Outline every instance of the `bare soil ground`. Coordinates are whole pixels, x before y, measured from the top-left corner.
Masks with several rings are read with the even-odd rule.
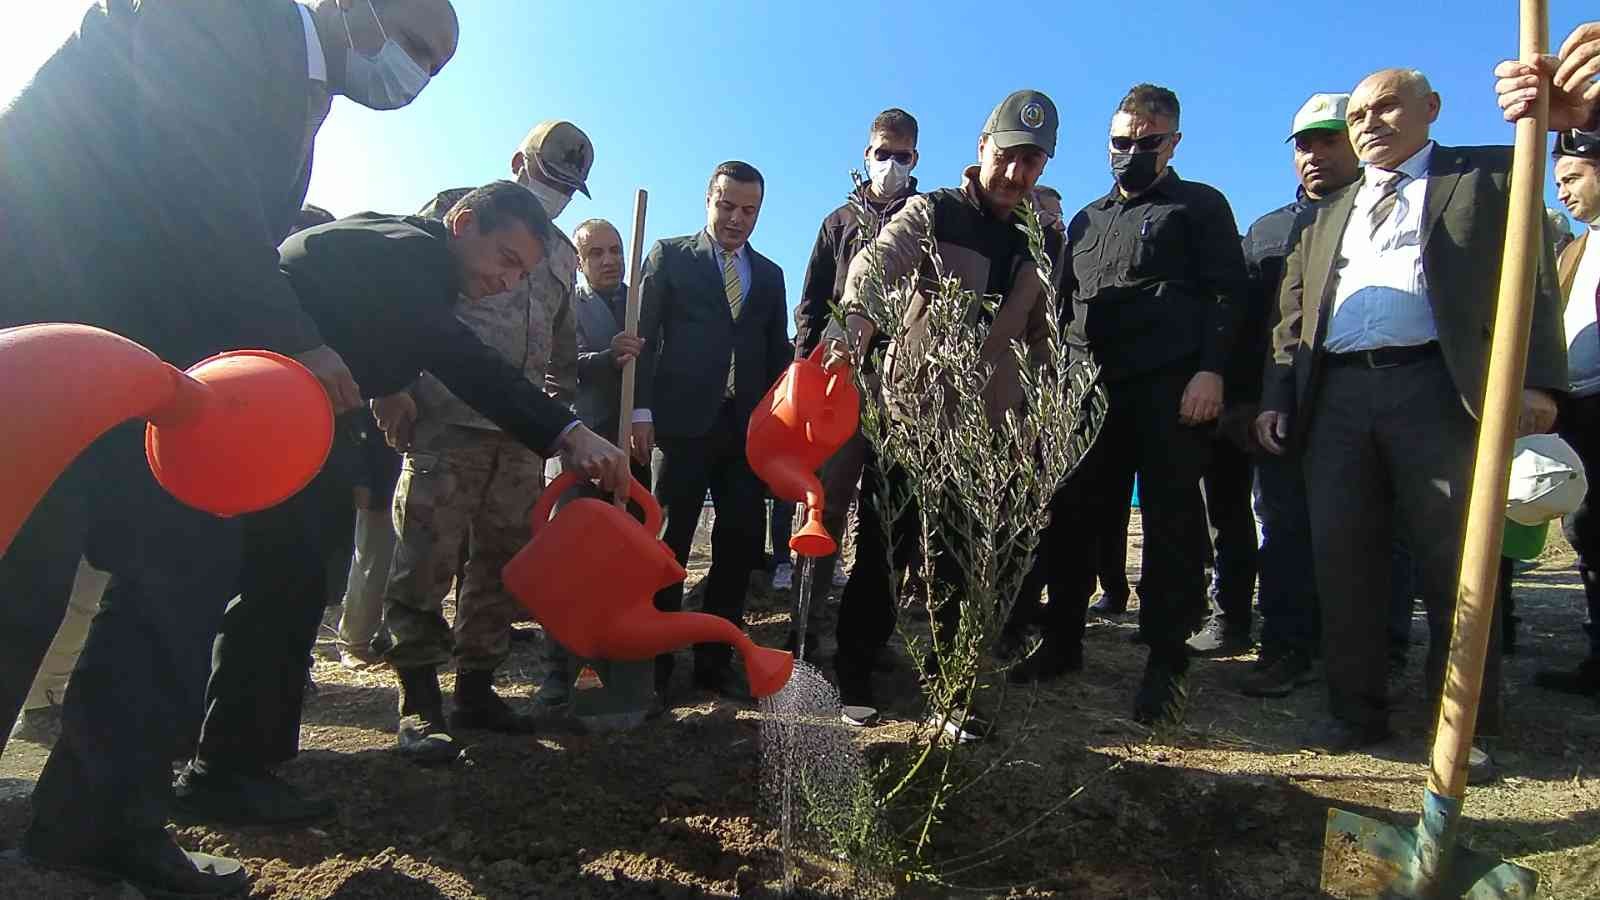
[[[396,719],[394,685],[386,670],[343,670],[331,642],[322,642],[314,672],[321,692],[307,703],[302,756],[283,770],[290,782],[339,801],[339,817],[321,827],[281,832],[190,827],[175,831],[184,846],[242,857],[253,872],[255,897],[402,900],[430,898],[675,898],[773,895],[779,873],[774,827],[760,805],[758,725],[755,709],[713,702],[679,684],[672,710],[631,733],[587,736],[552,721],[547,734],[524,739],[468,733],[466,760],[441,771],[415,768],[390,753]],[[1282,700],[1249,700],[1234,689],[1253,656],[1196,663],[1185,727],[1155,735],[1127,717],[1144,650],[1126,640],[1136,618],[1095,621],[1089,633],[1087,671],[1018,701],[1014,694],[996,740],[970,748],[974,762],[1009,754],[982,788],[949,810],[937,850],[946,860],[973,853],[979,866],[950,875],[950,887],[904,889],[911,896],[1126,898],[1290,898],[1317,897],[1324,822],[1330,806],[1403,823],[1420,810],[1428,719],[1416,674],[1395,717],[1400,736],[1370,753],[1333,758],[1298,750],[1297,737],[1324,709],[1320,684]],[[1520,653],[1507,661],[1507,735],[1492,746],[1505,773],[1498,782],[1470,791],[1468,841],[1480,850],[1530,866],[1542,874],[1540,896],[1557,900],[1600,897],[1600,704],[1533,688],[1536,668],[1573,665],[1583,653],[1583,599],[1570,550],[1562,543],[1517,581]],[[0,761],[0,846],[14,845],[29,815],[27,789],[45,759],[41,747],[14,742]],[[126,886],[103,886],[0,862],[0,897],[136,899]],[[886,723],[861,735],[864,742],[892,742],[917,712],[916,681],[904,663],[879,684],[890,699]],[[542,644],[521,642],[498,680],[501,691],[522,704],[544,672]],[[787,629],[787,601],[764,589],[752,593],[752,631],[759,642],[779,646]],[[806,885],[812,895],[850,896],[851,887],[822,877]],[[815,608],[824,638],[831,638],[832,602]],[[690,578],[696,582],[707,563],[701,545]]]

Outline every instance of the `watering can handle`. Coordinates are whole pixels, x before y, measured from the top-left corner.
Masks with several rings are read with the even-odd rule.
[[[823,396],[832,396],[841,379],[849,379],[849,366],[846,362],[834,371],[825,373],[828,377]],[[825,361],[827,342],[820,342],[806,360],[821,367]]]
[[[576,472],[564,472],[546,486],[530,516],[530,537],[535,536],[550,519],[556,502],[572,488],[586,480]],[[662,523],[662,511],[649,490],[635,478],[630,477],[629,498],[640,506],[645,514],[644,528],[652,534],[659,534]]]

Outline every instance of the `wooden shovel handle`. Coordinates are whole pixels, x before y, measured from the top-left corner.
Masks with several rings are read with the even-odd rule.
[[[1485,395],[1469,504],[1453,632],[1444,680],[1443,695],[1431,757],[1428,789],[1442,797],[1461,798],[1465,793],[1468,766],[1496,600],[1511,452],[1521,407],[1537,271],[1544,252],[1543,190],[1549,82],[1532,115],[1517,122],[1505,243]],[[1548,28],[1547,0],[1520,0],[1520,59],[1530,63],[1546,52]]]

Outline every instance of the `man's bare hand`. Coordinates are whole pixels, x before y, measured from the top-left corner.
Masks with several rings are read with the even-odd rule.
[[[413,443],[417,410],[414,399],[407,391],[402,391],[371,401],[371,409],[378,426],[385,436],[386,441],[392,448],[403,452],[409,450]]]
[[[642,351],[646,339],[620,331],[611,341],[610,347],[615,365],[619,369],[624,368],[626,363],[637,358]]]
[[[1193,376],[1186,387],[1180,405],[1179,417],[1182,424],[1189,425],[1198,425],[1214,421],[1221,414],[1223,399],[1223,379],[1218,373],[1202,371]]]
[[[840,368],[852,367],[854,363],[853,356],[846,340],[839,338],[828,338],[823,341],[824,349],[822,364],[825,371],[832,372]]]
[[[328,345],[321,345],[303,353],[296,354],[294,358],[311,372],[324,387],[336,415],[361,406],[361,391],[341,356]]]
[[[580,423],[565,434],[561,441],[559,450],[563,466],[569,470],[576,470],[593,479],[597,480],[605,491],[614,494],[626,494],[631,476],[627,454]]]
[[[653,434],[653,423],[647,422],[634,422],[631,427],[630,438],[630,451],[632,458],[642,466],[649,466],[654,445]]]
[[[1495,68],[1497,100],[1506,121],[1515,121],[1531,114],[1542,89],[1541,75],[1551,79],[1549,129],[1555,131],[1591,127],[1600,97],[1600,84],[1594,81],[1600,73],[1600,23],[1588,23],[1577,28],[1568,36],[1558,55],[1542,57],[1532,66],[1515,60],[1502,61]]]
[[[1553,429],[1557,416],[1557,408],[1554,398],[1546,391],[1535,389],[1524,389],[1523,400],[1518,422],[1518,437],[1546,433]]]
[[[1253,429],[1256,440],[1264,449],[1275,455],[1283,455],[1286,451],[1285,443],[1288,437],[1289,417],[1285,414],[1277,411],[1267,410],[1261,412],[1254,421]]]

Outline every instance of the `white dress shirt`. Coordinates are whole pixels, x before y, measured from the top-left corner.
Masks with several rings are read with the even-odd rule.
[[[1382,195],[1382,180],[1393,173],[1373,166],[1366,167],[1336,261],[1338,281],[1325,342],[1327,352],[1342,353],[1383,348],[1418,346],[1438,339],[1430,303],[1423,262],[1422,234],[1429,165],[1434,145],[1431,141],[1394,171],[1403,174],[1393,210],[1374,232],[1370,227],[1370,212]]]

